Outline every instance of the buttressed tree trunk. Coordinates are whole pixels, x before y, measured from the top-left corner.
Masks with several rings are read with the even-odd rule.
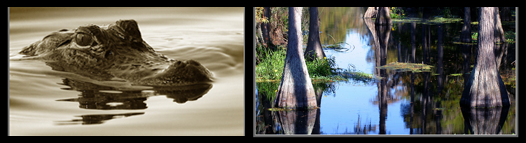
[[[310,7],[309,10],[310,17],[309,32],[307,47],[305,51],[305,55],[306,59],[311,61],[315,58],[319,59],[323,59],[325,56],[325,54],[322,48],[319,36],[319,32],[318,13],[318,8],[316,7]]]
[[[480,107],[484,108],[502,106],[509,106],[510,104],[508,95],[506,89],[497,69],[494,52],[494,29],[495,25],[494,16],[494,7],[482,7],[480,11],[479,19],[479,24],[478,49],[476,61],[473,69],[465,87],[460,101],[460,105],[466,107]]]
[[[275,100],[275,105],[276,107],[297,109],[314,108],[316,107],[316,99],[314,89],[306,66],[302,48],[301,21],[301,15],[302,7],[298,7],[291,8],[289,10],[289,29],[288,34],[289,38],[287,47],[287,51],[282,79],[277,91],[277,94]]]
[[[389,25],[391,24],[390,11],[388,7],[380,7],[378,10],[378,11],[375,23],[377,24],[384,25]]]

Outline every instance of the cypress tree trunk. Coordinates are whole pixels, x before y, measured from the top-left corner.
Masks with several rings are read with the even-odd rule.
[[[476,61],[473,69],[465,87],[460,101],[460,105],[466,107],[484,107],[509,106],[509,98],[505,87],[500,75],[498,74],[494,52],[494,34],[495,30],[494,15],[494,7],[481,7],[480,14],[478,44],[478,49]]]
[[[463,25],[460,38],[461,42],[466,43],[471,43],[472,38],[471,37],[471,16],[470,7],[465,7],[464,10],[464,25]]]
[[[368,8],[365,13],[364,16],[364,18],[376,18],[378,11],[378,7],[368,7]]]
[[[438,24],[437,27],[437,33],[438,37],[437,44],[437,74],[438,72],[437,81],[438,86],[437,90],[437,94],[440,94],[442,90],[443,84],[443,54],[444,56],[443,49],[443,32],[442,28],[443,26],[442,24]]]
[[[514,21],[514,19],[512,19],[511,14],[510,7],[503,7],[498,9],[502,10],[501,11],[501,17],[503,21]]]
[[[472,42],[471,33],[471,16],[470,7],[465,7],[464,14],[464,24],[462,28],[461,35],[460,34],[461,39],[460,39],[463,44],[461,46],[462,53],[464,61],[463,68],[463,74],[464,80],[468,81],[466,80],[468,79],[470,74],[465,74],[468,73],[470,71],[470,67],[469,66],[471,59],[471,44],[467,44]]]
[[[320,59],[324,59],[322,58],[326,57],[324,52],[322,48],[319,36],[319,31],[318,12],[318,8],[316,7],[310,7],[309,10],[310,17],[309,30],[309,35],[308,40],[307,47],[305,51],[305,57],[308,57],[307,60],[311,61],[315,58]]]
[[[271,23],[267,22],[269,23],[261,23],[262,39],[263,46],[267,47],[268,49],[268,43],[270,43],[270,38],[269,33],[270,29],[269,24]],[[264,7],[263,15],[266,19],[270,21],[270,7]]]
[[[388,7],[380,7],[378,11],[377,17],[375,22],[376,24],[385,25],[389,25],[391,24],[390,11]]]
[[[312,83],[308,73],[303,54],[302,49],[302,41],[303,41],[301,33],[301,12],[302,8],[292,7],[289,10],[289,29],[288,34],[289,38],[287,48],[287,54],[286,56],[283,74],[280,85],[278,89],[274,105],[278,107],[285,108],[297,108],[295,109],[316,108],[316,98]]]
[[[506,41],[503,28],[502,29],[501,19],[500,19],[498,7],[496,7],[495,10],[494,14],[495,16],[495,42],[499,43],[501,44],[496,45],[494,51],[496,58],[497,70],[499,70],[501,62],[504,52],[505,51],[507,50]]]

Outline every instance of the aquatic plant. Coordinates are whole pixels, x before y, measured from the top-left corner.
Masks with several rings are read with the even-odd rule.
[[[431,72],[431,67],[433,67],[434,66],[424,64],[416,63],[409,63],[397,62],[393,62],[382,66],[375,67],[379,69],[395,70],[398,72],[403,72],[407,71],[416,72]]]
[[[511,43],[515,43],[515,35],[516,35],[514,31],[507,31],[505,34],[505,36],[506,42]]]

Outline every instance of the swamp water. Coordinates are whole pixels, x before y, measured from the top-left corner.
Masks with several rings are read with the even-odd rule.
[[[244,135],[243,50],[244,46],[243,17],[244,8],[9,8],[9,57],[14,58],[21,49],[51,33],[65,28],[72,29],[89,24],[106,25],[121,19],[133,19],[137,21],[143,39],[158,52],[172,59],[194,59],[212,71],[216,79],[209,90],[202,93],[193,93],[192,89],[174,89],[153,90],[149,87],[123,88],[115,88],[126,83],[121,81],[105,82],[86,82],[85,78],[70,74],[53,70],[43,62],[35,60],[9,61],[9,135],[240,135]]]
[[[509,108],[461,110],[459,103],[462,93],[464,80],[462,74],[463,59],[459,44],[453,42],[459,38],[462,25],[460,22],[444,23],[428,23],[416,22],[416,63],[422,63],[432,66],[431,72],[415,72],[413,83],[410,71],[397,72],[393,70],[377,69],[377,67],[396,62],[411,63],[411,22],[393,21],[392,27],[381,32],[388,32],[387,46],[381,49],[376,33],[380,32],[374,29],[374,25],[360,17],[362,10],[320,7],[320,37],[322,44],[331,45],[342,42],[344,50],[323,49],[327,57],[334,57],[338,67],[346,69],[350,66],[358,70],[383,79],[370,81],[350,78],[348,82],[314,83],[319,109],[308,111],[268,111],[275,94],[274,90],[279,86],[279,82],[256,82],[257,87],[255,111],[256,134],[322,134],[326,135],[373,134],[407,135],[412,134],[446,134],[451,135],[474,134],[515,134],[516,115],[515,100],[515,86],[507,85],[512,104]],[[509,44],[507,56],[502,58],[508,60],[501,68],[501,75],[505,81],[513,80],[515,72],[510,64],[515,58],[515,44]],[[426,25],[427,40],[430,44],[430,50],[427,54],[430,62],[423,62],[422,35],[422,25]],[[443,34],[443,51],[442,63],[438,63],[437,35],[438,24],[440,24]],[[515,31],[515,25],[503,25],[504,31]],[[440,72],[436,72],[439,65],[444,69]],[[296,122],[290,122],[290,118],[295,118]],[[411,94],[411,85],[415,93]],[[476,31],[475,24],[472,31]],[[474,65],[473,61],[468,65]]]

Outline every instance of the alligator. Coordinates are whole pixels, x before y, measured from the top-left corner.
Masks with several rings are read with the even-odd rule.
[[[59,71],[71,72],[97,80],[102,81],[122,79],[135,85],[158,86],[169,86],[190,85],[211,82],[213,81],[213,74],[205,67],[198,62],[193,60],[177,60],[171,59],[157,52],[143,40],[136,20],[119,20],[114,23],[103,26],[94,25],[80,26],[75,29],[63,29],[52,33],[22,49],[19,54],[24,55],[23,59],[37,59],[43,61],[54,70]]]

